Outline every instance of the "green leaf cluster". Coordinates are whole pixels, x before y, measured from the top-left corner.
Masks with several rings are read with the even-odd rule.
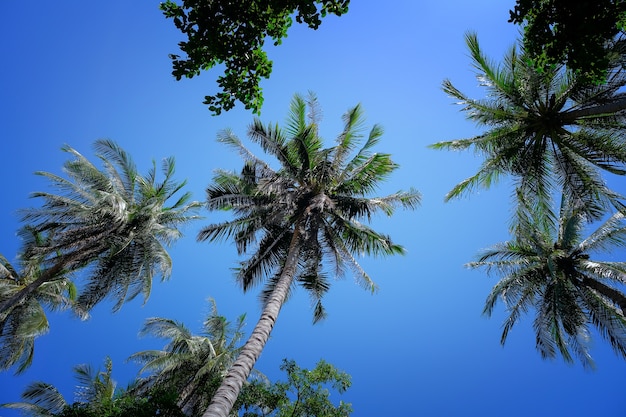
[[[168,0],[161,4],[161,9],[166,17],[173,20],[174,25],[188,39],[179,43],[180,50],[185,55],[171,54],[173,66],[172,74],[178,80],[184,77],[191,78],[220,64],[224,66],[224,73],[216,79],[220,91],[212,95],[207,95],[204,102],[212,113],[217,115],[234,107],[236,101],[243,103],[246,109],[251,109],[258,114],[264,101],[260,85],[261,79],[270,77],[272,69],[272,62],[263,48],[268,37],[278,46],[286,36],[294,15],[297,23],[303,23],[313,29],[317,29],[321,23],[321,19],[329,14],[340,16],[348,11],[349,0],[240,0],[236,1],[214,0],[183,0],[181,5],[172,0]]]
[[[350,376],[321,359],[312,370],[302,369],[292,360],[284,359],[280,369],[287,373],[287,381],[281,381],[269,384],[256,380],[244,386],[235,406],[243,417],[305,417],[309,416],[324,417],[348,417],[352,411],[351,404],[340,401],[338,405],[334,405],[330,399],[330,388],[342,395],[351,385]]]
[[[626,20],[626,3],[622,0],[604,0],[582,1],[560,0],[517,0],[515,7],[510,13],[510,22],[523,25],[524,47],[537,68],[545,71],[556,65],[566,64],[569,68],[595,82],[604,82],[608,72],[616,36],[624,31]]]

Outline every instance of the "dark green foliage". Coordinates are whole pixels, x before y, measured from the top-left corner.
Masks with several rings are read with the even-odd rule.
[[[510,12],[510,22],[524,26],[524,48],[539,68],[545,70],[555,65],[566,64],[569,68],[594,80],[603,81],[606,76],[611,56],[610,47],[619,33],[624,30],[626,19],[626,2],[622,0],[603,0],[583,1],[561,0],[517,0],[514,10]]]
[[[224,75],[218,77],[217,81],[220,91],[215,94],[206,96],[204,102],[215,115],[233,108],[237,100],[256,113],[260,112],[263,100],[260,82],[262,78],[269,78],[272,70],[272,64],[263,48],[266,40],[270,37],[275,45],[279,45],[286,36],[294,15],[298,23],[303,23],[316,30],[321,23],[321,19],[329,14],[340,16],[348,11],[349,0],[240,0],[236,1],[214,0],[183,0],[180,5],[171,0],[161,3],[161,8],[165,16],[172,19],[176,27],[187,36],[187,40],[179,43],[180,50],[185,56],[170,54],[173,64],[173,75],[178,81],[183,77],[191,78],[220,64],[224,64]]]

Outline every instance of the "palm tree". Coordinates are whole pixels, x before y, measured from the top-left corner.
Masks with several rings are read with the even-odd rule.
[[[184,186],[186,182],[173,182],[174,158],[167,158],[162,162],[163,181],[157,181],[156,162],[145,176],[139,175],[129,155],[111,140],[97,140],[94,146],[105,169],[101,171],[73,148],[66,146],[62,149],[76,158],[63,164],[68,179],[45,171],[37,173],[49,179],[59,193],[36,192],[32,196],[43,199],[43,206],[24,211],[23,221],[27,222],[25,244],[20,257],[24,259],[38,259],[41,265],[37,278],[21,276],[15,289],[3,293],[0,302],[0,320],[5,320],[8,314],[27,299],[44,284],[67,279],[76,272],[89,266],[85,284],[76,302],[86,312],[107,296],[115,300],[114,311],[118,310],[124,302],[142,294],[145,301],[150,293],[153,277],[160,272],[162,279],[168,278],[171,271],[171,260],[164,245],[169,245],[181,236],[180,226],[198,217],[192,213],[200,206],[198,202],[189,202],[190,193],[182,194],[171,206],[165,206]],[[43,241],[28,237],[46,235]]]
[[[153,372],[147,377],[139,380],[135,388],[131,389],[132,394],[144,395],[154,387],[172,389],[178,393],[178,407],[188,415],[201,415],[203,410],[207,407],[215,390],[232,364],[239,350],[238,344],[243,336],[242,330],[244,323],[245,315],[240,316],[233,327],[224,317],[219,315],[214,300],[210,299],[210,312],[204,322],[204,331],[202,335],[193,335],[182,323],[169,319],[156,317],[147,319],[139,335],[149,335],[170,340],[163,350],[148,350],[135,353],[129,359],[144,364],[138,373]]]
[[[465,39],[481,85],[487,89],[487,98],[480,100],[471,99],[455,88],[449,80],[444,81],[443,90],[462,104],[468,118],[489,129],[474,138],[440,142],[430,146],[436,149],[464,150],[472,147],[486,158],[477,173],[454,187],[446,196],[447,201],[479,186],[488,187],[503,174],[511,174],[523,192],[534,194],[549,208],[551,194],[562,191],[573,201],[589,205],[588,214],[595,218],[611,206],[621,208],[620,196],[606,187],[599,169],[618,175],[626,175],[626,144],[622,133],[626,126],[626,94],[622,89],[626,84],[626,72],[617,62],[606,83],[590,85],[586,78],[580,77],[563,67],[539,73],[524,55],[518,53],[515,47],[511,48],[500,65],[493,64],[482,52],[475,34],[468,34]],[[598,211],[598,203],[603,210]]]
[[[626,282],[626,262],[603,261],[591,260],[595,253],[626,245],[626,225],[623,212],[617,212],[586,238],[581,238],[588,221],[585,212],[563,197],[559,215],[545,211],[542,205],[532,203],[521,195],[513,239],[487,250],[474,262],[467,264],[472,268],[486,268],[488,273],[494,271],[503,277],[494,287],[485,302],[484,313],[490,317],[499,297],[508,309],[508,317],[504,322],[501,343],[504,344],[509,332],[523,314],[531,309],[535,311],[534,329],[536,334],[536,347],[543,358],[553,358],[559,353],[569,363],[575,354],[585,366],[593,366],[593,361],[589,352],[590,326],[595,327],[600,335],[609,342],[617,354],[626,358],[626,295],[623,291],[623,286]]]
[[[204,416],[226,416],[231,410],[240,390],[266,343],[282,306],[297,283],[309,292],[314,302],[314,322],[326,315],[321,300],[330,287],[326,265],[333,266],[333,275],[342,276],[348,266],[363,286],[374,292],[376,285],[358,263],[353,254],[391,255],[404,253],[404,249],[391,241],[390,237],[379,233],[359,221],[381,211],[390,216],[398,205],[411,209],[416,207],[420,199],[418,191],[399,192],[385,197],[367,197],[397,167],[388,154],[370,153],[370,149],[379,141],[383,130],[377,125],[372,128],[362,147],[357,150],[363,129],[362,109],[358,104],[343,116],[345,124],[335,146],[324,149],[317,127],[317,101],[311,94],[308,102],[297,94],[292,101],[286,131],[275,125],[264,126],[257,118],[249,130],[249,137],[279,161],[280,169],[274,170],[271,165],[256,157],[229,131],[222,132],[218,140],[239,150],[245,161],[241,174],[219,170],[207,190],[207,206],[209,210],[232,210],[237,217],[233,220],[207,226],[199,234],[198,239],[212,241],[234,238],[238,253],[249,255],[248,260],[241,262],[236,276],[244,291],[266,280],[261,296],[263,304],[261,316],[250,337],[214,397]]]
[[[0,369],[5,370],[17,364],[16,374],[22,373],[31,365],[34,354],[34,342],[36,338],[48,332],[49,325],[45,310],[64,310],[73,306],[76,294],[76,288],[73,282],[66,277],[60,277],[53,281],[44,283],[20,304],[11,310],[0,324]],[[4,298],[13,293],[18,292],[41,274],[40,263],[37,259],[22,260],[22,268],[19,273],[4,256],[0,255],[0,297]],[[76,313],[81,309],[75,308]]]
[[[75,377],[79,383],[75,393],[77,401],[95,407],[105,406],[114,400],[116,393],[116,383],[112,378],[112,361],[108,356],[105,360],[105,371],[95,370],[90,366],[84,364],[74,367]],[[51,417],[60,413],[70,405],[56,387],[48,383],[37,381],[28,385],[22,394],[22,402],[0,404],[0,407],[12,408],[21,410],[33,417]]]

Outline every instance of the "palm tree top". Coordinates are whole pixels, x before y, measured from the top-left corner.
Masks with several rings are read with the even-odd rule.
[[[43,283],[28,297],[16,306],[0,314],[0,370],[7,370],[15,365],[15,374],[21,374],[32,364],[35,350],[35,339],[49,331],[49,322],[46,312],[64,310],[74,307],[74,311],[80,318],[87,318],[87,313],[76,306],[77,287],[67,275],[60,274],[52,281]],[[19,259],[19,263],[15,267],[4,256],[0,255],[0,300],[9,299],[35,281],[45,273],[40,259],[35,257]],[[29,237],[43,245],[46,238],[38,234],[33,234]]]
[[[112,377],[112,360],[107,356],[104,370],[94,369],[89,365],[83,364],[75,366],[73,370],[78,383],[75,392],[76,402],[95,407],[111,402],[122,392],[116,389],[116,383]],[[50,417],[62,413],[64,409],[70,405],[54,385],[40,381],[36,381],[29,384],[22,393],[23,402],[16,402],[0,404],[0,407],[17,409],[33,417]]]
[[[248,137],[260,146],[264,152],[276,158],[280,165],[279,169],[272,168],[271,164],[257,157],[229,129],[220,133],[218,140],[232,147],[243,157],[245,163],[241,173],[221,170],[217,171],[212,184],[207,188],[207,207],[211,210],[232,210],[237,217],[233,220],[208,226],[199,233],[198,239],[212,241],[233,237],[239,254],[251,254],[249,260],[242,262],[237,270],[237,277],[244,290],[268,278],[269,282],[261,296],[264,301],[271,292],[293,234],[300,233],[302,237],[299,268],[296,281],[309,291],[316,302],[315,315],[316,321],[325,315],[319,301],[329,287],[326,268],[321,267],[323,258],[326,265],[333,265],[335,276],[343,276],[346,267],[350,268],[361,284],[372,291],[376,290],[376,285],[358,263],[354,255],[387,255],[404,253],[404,248],[364,224],[378,211],[390,216],[397,206],[413,209],[420,203],[420,195],[416,190],[402,191],[383,197],[370,196],[390,174],[398,168],[388,154],[371,152],[372,148],[378,143],[383,132],[380,126],[374,125],[367,133],[364,129],[363,110],[359,104],[343,115],[344,127],[333,146],[326,149],[318,132],[317,100],[313,94],[305,98],[297,94],[292,100],[286,129],[270,124],[265,126],[256,118],[248,130]]]
[[[113,311],[119,310],[124,302],[143,294],[144,303],[150,295],[153,279],[158,276],[166,280],[171,274],[172,262],[166,248],[183,235],[180,227],[197,218],[196,212],[202,204],[190,200],[190,194],[181,192],[186,183],[173,180],[174,158],[165,158],[161,165],[162,177],[158,175],[155,161],[146,175],[139,175],[131,157],[112,140],[95,141],[96,157],[101,161],[101,168],[95,165],[73,148],[66,146],[62,149],[73,157],[64,164],[64,176],[42,171],[37,173],[50,181],[53,191],[32,193],[42,202],[40,206],[22,211],[24,224],[19,232],[23,242],[18,256],[22,268],[13,268],[4,257],[0,258],[0,369],[6,369],[16,364],[18,374],[32,363],[35,338],[49,331],[45,310],[71,308],[82,318],[86,318],[90,308],[107,297],[114,300]]]
[[[501,341],[503,345],[509,332],[524,312],[535,310],[534,328],[536,335],[536,346],[543,358],[552,358],[559,354],[567,361],[572,362],[576,356],[584,366],[594,367],[594,363],[589,351],[592,326],[596,328],[600,336],[608,341],[618,355],[626,358],[626,295],[623,290],[626,279],[626,262],[602,261],[593,259],[597,254],[626,245],[626,224],[623,213],[619,212],[611,216],[584,239],[584,233],[588,225],[588,219],[585,213],[564,198],[559,213],[545,212],[543,206],[530,204],[528,200],[521,199],[517,215],[517,224],[513,231],[513,239],[484,251],[477,261],[467,264],[472,268],[485,268],[488,273],[495,272],[502,276],[501,280],[494,286],[485,303],[484,313],[490,317],[499,298],[503,300],[509,314],[504,323]]]
[[[473,66],[477,71],[480,84],[487,91],[484,99],[470,99],[447,80],[443,82],[443,90],[461,104],[468,118],[488,130],[472,138],[440,142],[432,145],[434,149],[462,150],[472,148],[486,157],[478,173],[455,186],[446,197],[447,201],[477,187],[487,188],[503,174],[513,175],[518,186],[546,200],[554,193],[566,192],[571,200],[590,207],[589,214],[596,212],[599,204],[604,210],[611,206],[621,207],[621,196],[608,188],[599,174],[599,169],[618,175],[626,174],[626,144],[621,133],[626,127],[626,94],[621,90],[626,84],[626,73],[621,66],[616,66],[605,84],[592,84],[563,67],[541,72],[537,71],[515,46],[510,49],[499,66],[484,55],[475,34],[467,33],[466,40]]]
[[[149,295],[153,276],[159,274],[166,280],[171,274],[171,260],[165,248],[182,236],[181,226],[199,217],[195,214],[201,203],[192,201],[190,192],[180,193],[186,183],[174,181],[175,163],[172,157],[164,159],[161,165],[162,179],[158,178],[156,161],[145,175],[139,175],[130,155],[111,140],[102,139],[95,142],[96,157],[102,162],[102,170],[73,148],[66,146],[62,149],[75,157],[64,164],[65,177],[47,172],[36,172],[52,182],[55,192],[38,192],[31,194],[43,202],[40,207],[24,210],[25,234],[45,233],[49,238],[44,246],[26,238],[23,252],[25,257],[41,257],[44,265],[49,271],[57,270],[75,273],[88,265],[92,266],[77,302],[87,310],[108,295],[115,300],[114,310],[119,309],[124,302],[142,294],[146,300]]]

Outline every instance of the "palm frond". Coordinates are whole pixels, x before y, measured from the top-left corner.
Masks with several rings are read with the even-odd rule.
[[[17,409],[29,415],[37,417],[50,417],[61,412],[68,404],[58,390],[53,385],[39,381],[35,381],[27,385],[21,396],[24,402],[8,403],[0,405],[3,407]]]

